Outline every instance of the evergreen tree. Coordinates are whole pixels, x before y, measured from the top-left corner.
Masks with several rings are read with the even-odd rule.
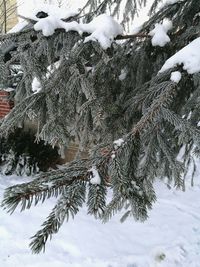
[[[17,85],[15,97],[18,103],[7,117],[1,123],[0,129],[1,135],[5,136],[22,125],[27,120],[32,120],[37,126],[36,140],[43,140],[53,146],[58,146],[61,150],[74,140],[80,144],[76,159],[57,170],[39,174],[33,181],[7,188],[2,205],[11,213],[20,205],[23,211],[51,197],[58,197],[58,202],[42,226],[33,238],[30,245],[33,252],[38,253],[45,248],[45,243],[53,234],[57,233],[63,222],[76,215],[85,202],[88,208],[88,213],[105,222],[122,209],[124,214],[121,220],[124,221],[128,216],[132,216],[137,220],[143,221],[147,219],[149,210],[156,199],[153,184],[156,179],[166,179],[177,188],[184,189],[184,177],[191,163],[196,170],[193,155],[199,155],[200,147],[200,132],[198,124],[200,112],[199,100],[200,94],[200,61],[196,58],[196,69],[184,62],[184,57],[172,64],[167,60],[189,44],[198,42],[200,22],[200,6],[197,0],[173,1],[156,12],[157,5],[162,1],[154,0],[149,21],[145,23],[137,35],[118,35],[108,48],[97,42],[84,42],[84,38],[90,37],[88,33],[79,34],[75,29],[67,32],[60,28],[47,37],[40,31],[35,31],[32,26],[20,32],[0,36],[1,44],[8,48],[5,53],[1,52],[0,65],[2,82],[12,81],[13,77],[10,71],[14,62],[19,62],[21,67],[21,78]],[[67,18],[64,22],[88,22],[102,13],[109,12],[114,16],[121,11],[121,0],[89,0],[79,14]],[[123,23],[127,25],[129,19],[133,18],[139,7],[146,4],[147,0],[126,0]],[[155,38],[156,24],[166,39],[165,45],[159,43]],[[31,89],[34,78],[39,85],[38,91],[34,94]],[[107,195],[108,189],[112,191],[112,200],[107,204]],[[81,151],[88,151],[88,157],[83,159],[79,157]],[[166,18],[173,22],[172,28],[163,24]],[[47,15],[42,9],[40,14],[44,19]],[[36,21],[29,19],[30,24],[34,25]],[[177,157],[182,150],[182,160]],[[185,52],[189,59],[189,49]]]

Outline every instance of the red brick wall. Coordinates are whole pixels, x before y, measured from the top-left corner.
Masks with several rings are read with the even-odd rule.
[[[12,108],[13,108],[14,104],[14,102],[10,100],[9,99],[10,93],[2,90],[0,90],[0,118],[2,118],[9,113]]]

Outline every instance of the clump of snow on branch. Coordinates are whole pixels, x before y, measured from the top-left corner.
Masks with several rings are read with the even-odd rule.
[[[34,26],[34,28],[36,31],[40,31],[41,30],[44,36],[49,36],[53,35],[56,29],[64,29],[67,31],[65,32],[72,31],[78,31],[79,33],[79,28],[78,23],[74,21],[75,22],[69,22],[67,23],[58,18],[51,16],[39,20]]]
[[[122,81],[126,78],[127,74],[127,70],[124,68],[123,70],[122,68],[120,75],[119,76],[119,80]]]
[[[25,28],[28,24],[28,22],[26,21],[23,21],[19,22],[11,29],[6,33],[15,33],[19,32]]]
[[[116,140],[113,142],[114,148],[114,149],[118,149],[120,147],[124,144],[124,139],[120,138],[121,139]]]
[[[37,32],[41,30],[44,36],[48,36],[52,35],[55,31],[57,29],[64,28],[66,31],[73,30],[77,31],[78,29],[77,25],[79,24],[75,22],[76,21],[67,23],[63,21],[63,20],[76,15],[78,14],[78,10],[68,10],[60,8],[58,6],[50,4],[42,4],[36,3],[38,4],[34,7],[25,3],[22,10],[25,11],[25,17],[32,20],[36,21],[36,25],[35,23],[34,28]],[[37,15],[39,12],[43,12],[47,14],[47,17],[43,18],[38,18]],[[19,10],[19,16],[20,14],[20,8]]]
[[[159,72],[161,73],[165,71],[178,65],[184,64],[183,65],[183,69],[187,71],[189,74],[193,74],[199,72],[200,70],[200,52],[199,54],[200,48],[200,37],[199,37],[183,48],[174,55],[167,60]]]
[[[116,140],[113,142],[113,145],[114,149],[111,154],[111,159],[113,159],[114,160],[116,156],[116,150],[122,146],[124,146],[125,141],[123,140],[125,139],[120,138]]]
[[[132,35],[137,34],[142,30],[143,24],[143,22],[141,25],[134,27],[133,28],[130,32],[130,34],[134,34]]]
[[[41,6],[34,10],[34,18],[32,19],[39,21],[34,25],[34,29],[37,31],[42,31],[44,36],[49,36],[53,34],[54,34],[55,30],[58,29],[64,29],[67,31],[79,31],[78,23],[74,21],[72,22],[64,22],[63,19],[66,19],[73,16],[77,15],[78,11],[67,11],[58,7],[46,4]],[[48,14],[48,17],[40,19],[35,16],[41,11],[42,11]]]
[[[121,34],[123,33],[123,29],[121,25],[116,22],[111,16],[104,14],[102,14],[97,17],[93,19],[90,23],[86,24],[81,24],[81,28],[83,32],[91,33],[92,34],[87,37],[86,37],[84,42],[93,41],[98,41],[104,50],[111,46],[111,44],[116,36]]]
[[[101,183],[101,179],[97,169],[96,166],[92,166],[92,168],[87,171],[90,172],[90,183],[94,185],[99,185]]]
[[[122,26],[115,21],[112,17],[105,14],[102,14],[95,18],[94,20],[87,24],[78,24],[78,23],[74,21],[70,22],[65,22],[61,19],[57,17],[51,16],[41,19],[34,25],[34,29],[37,31],[42,31],[44,36],[48,36],[52,35],[55,31],[57,29],[65,29],[66,32],[71,31],[77,31],[80,35],[84,32],[86,32],[90,34],[89,36],[85,38],[84,42],[94,41],[98,41],[103,49],[108,49],[106,48],[110,47],[116,36],[122,34],[123,30]]]
[[[32,83],[32,91],[35,93],[37,93],[41,91],[42,87],[42,86],[38,78],[34,77]]]
[[[163,5],[165,6],[177,3],[179,0],[166,0],[166,1]]]
[[[171,5],[176,3],[181,0],[166,0],[162,3],[161,4],[159,8],[160,9],[161,9],[168,6],[169,5]]]
[[[176,83],[180,83],[178,82],[180,81],[182,76],[180,72],[178,71],[174,71],[176,72],[172,72],[171,75],[170,80]]]
[[[36,21],[34,28],[37,31],[42,31],[44,36],[49,36],[53,35],[56,29],[64,29],[66,32],[71,31],[77,31],[80,35],[84,32],[90,34],[89,36],[85,38],[84,42],[94,41],[98,41],[103,49],[110,47],[115,37],[123,33],[123,27],[118,23],[110,16],[106,14],[102,14],[93,19],[90,23],[85,24],[83,23],[79,23],[75,21],[68,22],[64,21],[68,18],[76,15],[79,13],[76,11],[71,11],[64,9],[58,7],[50,4],[43,4],[38,6],[30,11],[30,8],[27,8],[26,14],[22,15],[29,19]],[[38,18],[37,15],[40,12],[44,12],[47,16],[43,18]]]
[[[114,160],[116,157],[115,151],[112,151],[111,155],[111,159]]]
[[[43,12],[47,14],[49,17],[54,18],[61,19],[59,20],[70,18],[68,17],[72,17],[78,14],[78,10],[71,10],[63,8],[58,7],[57,5],[51,4],[39,4],[39,2],[34,6],[31,5],[27,2],[25,2],[22,6],[22,8],[19,7],[19,12],[18,10],[19,15],[22,15],[29,19],[36,21],[44,20],[43,19],[43,18],[41,19],[36,16],[39,12]],[[22,12],[26,14],[20,14],[21,12]]]
[[[168,19],[164,19],[162,23],[157,23],[155,24],[155,28],[151,31],[150,31],[149,35],[153,37],[151,41],[153,46],[158,46],[163,47],[168,43],[170,42],[170,39],[167,33],[172,27],[172,22]]]

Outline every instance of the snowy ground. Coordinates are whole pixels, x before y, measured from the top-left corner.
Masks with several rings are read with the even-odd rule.
[[[143,224],[137,223],[130,219],[123,224],[119,223],[119,217],[117,216],[109,223],[104,225],[90,217],[86,215],[86,210],[81,211],[74,221],[64,225],[60,231],[47,246],[45,254],[36,255],[32,255],[28,247],[29,237],[34,234],[54,204],[55,200],[50,200],[41,206],[22,213],[17,212],[10,216],[0,209],[0,266],[3,267],[200,267],[200,175],[198,174],[195,180],[197,184],[192,188],[188,186],[187,191],[183,192],[172,190],[168,190],[163,184],[159,183],[155,186],[158,194],[158,200],[150,214],[149,220]],[[6,187],[27,179],[13,176],[8,177],[0,176],[0,197],[2,198],[3,191]]]

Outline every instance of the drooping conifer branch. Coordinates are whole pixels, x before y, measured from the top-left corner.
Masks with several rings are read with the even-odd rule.
[[[78,33],[58,30],[51,36],[47,38],[33,29],[25,30],[19,33],[0,36],[0,40],[7,42],[15,42],[17,46],[17,53],[11,52],[12,59],[6,62],[6,67],[10,67],[12,61],[15,56],[22,67],[22,78],[16,89],[16,98],[19,102],[10,114],[1,122],[0,131],[2,135],[8,134],[15,127],[22,126],[27,118],[38,126],[36,137],[56,146],[67,146],[70,142],[75,141],[79,143],[79,150],[77,154],[77,159],[57,170],[38,175],[37,179],[29,183],[10,187],[5,192],[3,206],[11,212],[20,204],[23,210],[52,196],[60,197],[58,202],[38,233],[33,238],[31,245],[32,250],[37,253],[43,249],[48,238],[57,233],[63,222],[69,219],[70,212],[74,216],[85,202],[87,206],[88,213],[105,222],[118,212],[124,211],[123,222],[129,215],[143,222],[148,216],[148,212],[156,198],[153,185],[155,179],[166,177],[169,183],[173,183],[179,188],[183,187],[182,175],[184,171],[188,169],[187,163],[193,149],[199,155],[200,135],[198,123],[200,111],[199,103],[200,73],[189,74],[180,65],[159,74],[159,72],[166,60],[186,45],[198,35],[200,23],[199,17],[200,7],[196,0],[178,2],[164,8],[156,14],[145,25],[141,34],[115,37],[134,41],[128,42],[114,43],[110,49],[104,51],[97,42],[83,43]],[[150,39],[147,34],[154,26],[156,22],[160,23],[166,16],[173,21],[171,40],[166,47],[153,47]],[[182,79],[177,83],[171,79],[171,72],[179,71]],[[187,146],[183,158],[183,162],[176,160],[181,147]],[[80,152],[88,150],[90,155],[84,160],[79,160]],[[111,201],[107,204],[107,190],[108,186],[113,192]],[[94,174],[91,170],[95,170],[99,177],[95,185],[92,181]],[[8,81],[12,78],[9,73],[3,73],[1,77]],[[34,91],[33,81],[39,82],[38,91]],[[187,17],[187,26],[184,25]],[[1,66],[5,66],[4,61]]]

